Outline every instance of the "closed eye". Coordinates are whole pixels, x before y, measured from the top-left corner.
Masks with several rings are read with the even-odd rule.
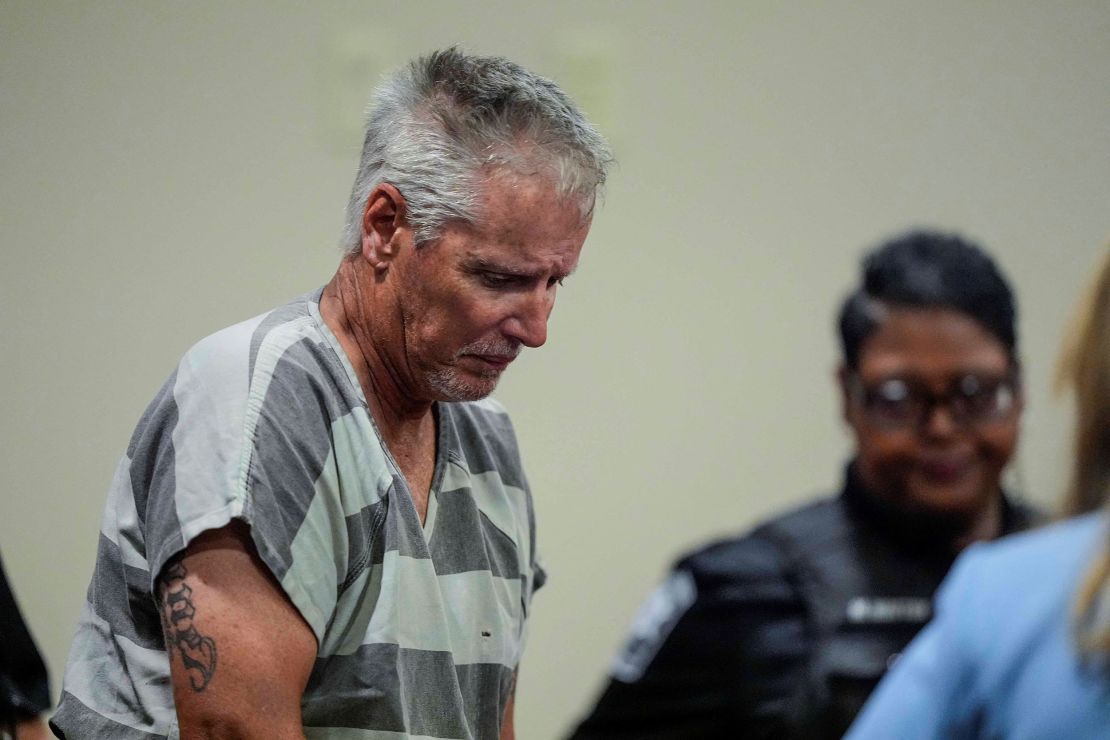
[[[520,287],[529,281],[530,277],[515,274],[490,271],[483,271],[479,273],[479,278],[484,285],[490,288],[497,289],[510,289]]]
[[[562,285],[569,275],[561,272],[553,274],[542,271],[535,272],[517,271],[490,261],[476,259],[468,263],[464,263],[462,270],[470,275],[485,288],[500,291],[529,291],[544,285],[548,291]]]

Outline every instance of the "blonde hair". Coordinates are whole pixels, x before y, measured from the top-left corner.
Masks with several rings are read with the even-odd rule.
[[[1110,478],[1110,246],[1108,246],[1099,270],[1080,303],[1067,335],[1057,370],[1056,384],[1059,391],[1072,390],[1074,394],[1076,420],[1072,472],[1064,507],[1066,515],[1078,515],[1109,506]],[[1076,600],[1076,628],[1079,645],[1086,652],[1110,652],[1110,540],[1100,552],[1084,578]]]
[[[1076,415],[1075,448],[1070,484],[1065,502],[1065,515],[1075,515],[1093,511],[1104,503],[1110,490],[1110,246],[1108,248],[1099,271],[1080,303],[1067,335],[1057,370],[1056,384],[1058,391],[1074,390]]]

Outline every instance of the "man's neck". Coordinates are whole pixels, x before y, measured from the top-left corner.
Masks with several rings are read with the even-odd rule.
[[[344,259],[332,280],[326,285],[320,299],[320,310],[323,320],[335,335],[353,368],[383,442],[407,479],[417,508],[423,520],[434,464],[436,441],[436,424],[432,401],[414,400],[404,373],[385,349],[389,341],[403,341],[399,328],[388,323],[397,315],[384,299],[381,306],[374,303],[374,292],[359,289],[360,281],[373,281],[374,276],[356,260]]]
[[[320,311],[325,322],[336,336],[353,367],[376,422],[383,428],[406,428],[420,423],[431,414],[432,401],[416,398],[405,368],[395,358],[396,352],[389,352],[390,348],[403,342],[403,333],[396,309],[388,300],[388,295],[379,295],[376,290],[364,291],[359,286],[375,280],[371,271],[357,260],[346,258],[325,288],[320,298]]]

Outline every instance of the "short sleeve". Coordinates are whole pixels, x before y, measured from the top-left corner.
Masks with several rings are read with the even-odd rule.
[[[305,318],[284,322],[267,332],[248,324],[230,328],[203,341],[188,352],[144,419],[131,469],[146,472],[136,488],[136,497],[145,498],[146,526],[153,580],[167,561],[202,532],[227,525],[233,518],[246,521],[261,559],[321,640],[346,575],[351,552],[348,522],[374,495],[379,481],[365,472],[374,468],[365,410],[350,387],[342,364]],[[344,483],[354,481],[355,496],[344,490]]]
[[[238,491],[239,468],[248,444],[243,427],[249,383],[248,358],[245,348],[249,342],[250,327],[239,324],[198,342],[186,355],[148,407],[138,425],[128,450],[128,477],[138,519],[143,525],[151,592],[164,565],[203,531],[219,528],[243,514],[243,501]],[[130,522],[121,522],[124,531]]]

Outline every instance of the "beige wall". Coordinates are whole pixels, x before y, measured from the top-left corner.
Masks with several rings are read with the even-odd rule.
[[[333,248],[357,154],[356,115],[370,74],[415,52],[458,41],[475,51],[504,54],[567,83],[609,132],[621,162],[577,273],[561,293],[548,346],[521,359],[498,393],[514,413],[541,517],[540,537],[552,578],[538,600],[517,703],[522,738],[556,738],[584,708],[638,603],[679,551],[835,486],[847,448],[830,379],[836,357],[831,314],[853,278],[861,249],[908,224],[931,224],[962,230],[992,248],[1020,295],[1029,401],[1018,471],[1029,496],[1050,503],[1061,488],[1069,416],[1047,390],[1060,331],[1079,285],[1110,236],[1110,5],[1104,2],[772,3],[756,2],[358,3],[6,3],[0,11],[0,244],[3,250],[0,549],[59,686],[66,647],[89,579],[104,491],[134,422],[181,352],[199,337],[325,282],[338,258]]]

